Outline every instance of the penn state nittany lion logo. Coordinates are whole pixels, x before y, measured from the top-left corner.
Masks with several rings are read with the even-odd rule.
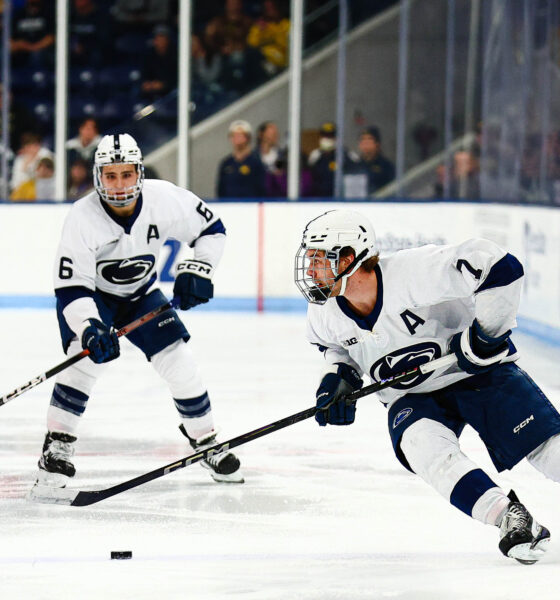
[[[409,370],[420,365],[436,359],[441,356],[441,349],[435,342],[424,342],[407,347],[399,349],[386,355],[374,363],[370,369],[370,374],[373,380],[377,382],[384,380]],[[406,380],[393,385],[392,388],[404,390],[418,385],[430,377],[431,373],[423,374],[418,372],[418,374]]]
[[[148,275],[154,266],[156,258],[152,255],[142,255],[136,257],[101,261],[97,263],[97,274],[110,283],[118,285],[127,285],[141,280]]]

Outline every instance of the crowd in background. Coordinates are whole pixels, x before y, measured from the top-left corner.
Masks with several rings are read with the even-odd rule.
[[[167,96],[177,87],[177,0],[71,0],[69,26],[69,130],[77,136],[68,142],[68,190],[70,199],[81,193],[92,180],[83,174],[91,165],[91,156],[100,138],[100,131],[108,132],[133,115],[135,110]],[[286,67],[289,29],[285,0],[207,0],[194,3],[192,50],[193,68],[192,95],[217,109],[273,76]],[[47,177],[42,159],[47,157],[52,163],[54,95],[55,14],[52,3],[45,0],[14,0],[10,45],[11,80],[10,115],[10,149],[4,149],[10,160],[10,192],[12,200],[32,200],[42,190],[41,199],[50,199],[54,193],[54,186],[39,185]],[[50,164],[50,175],[55,164]]]
[[[216,193],[217,198],[269,197],[287,197],[287,186],[288,149],[280,145],[278,125],[270,120],[258,125],[254,147],[252,125],[245,120],[236,120],[229,125],[228,135],[232,151],[220,163],[217,176]],[[381,147],[381,135],[378,128],[371,126],[363,129],[359,137],[356,151],[343,148],[343,170],[345,177],[361,180],[361,191],[344,196],[367,197],[394,180],[395,172],[393,163],[383,155]],[[304,150],[300,158],[300,186],[299,195],[303,197],[331,197],[335,196],[336,148],[336,125],[332,122],[324,122],[317,131],[317,146],[307,154]]]
[[[177,87],[178,0],[71,0],[69,20],[69,132],[74,135],[67,143],[68,177],[67,198],[72,201],[91,189],[93,154],[102,134],[113,131],[141,107],[168,97]],[[288,64],[289,38],[289,0],[206,0],[193,3],[192,67],[191,96],[199,119],[227,104],[281,72]],[[54,118],[55,11],[49,0],[13,0],[10,44],[11,88],[9,119],[10,148],[4,150],[8,157],[10,198],[15,201],[54,199]],[[236,132],[230,132],[234,161],[255,159],[249,178],[262,174],[257,193],[253,190],[250,196],[286,196],[287,152],[277,146],[278,129],[274,123],[259,127],[257,136],[259,148],[271,147],[269,152],[259,151],[244,157],[251,139],[250,131],[246,143],[235,143]],[[332,194],[333,163],[329,150],[322,148],[316,156],[302,156],[302,191],[307,195]],[[305,32],[306,44],[310,47],[337,30],[337,11],[330,10],[314,19]],[[374,7],[364,0],[354,0],[353,15],[359,20],[395,2],[387,0]],[[227,176],[231,162],[220,176],[217,192],[220,196],[231,196],[232,188],[243,189],[244,176],[236,185]],[[324,5],[318,0],[309,0],[306,8],[309,13]],[[353,155],[349,164],[357,163],[357,155]],[[323,173],[325,181],[319,181],[318,173]]]
[[[103,134],[126,129],[126,122],[138,109],[171,98],[177,86],[178,0],[70,0],[69,39],[69,109],[67,153],[67,200],[74,200],[92,189],[92,155]],[[193,2],[192,74],[190,91],[193,109],[192,125],[282,72],[287,67],[290,25],[288,0],[208,0]],[[54,164],[53,145],[55,11],[50,0],[13,0],[12,28],[10,54],[12,80],[9,116],[9,148],[0,148],[8,162],[10,199],[17,201],[54,199]],[[520,159],[511,165],[504,161],[504,135],[486,125],[484,145],[480,126],[475,142],[461,148],[433,171],[433,197],[481,198],[481,174],[503,186],[509,178],[519,180],[520,200],[560,204],[560,130],[546,136],[528,134],[519,142],[523,148]],[[288,148],[282,143],[276,122],[261,122],[256,129],[246,121],[233,122],[222,152],[232,151],[221,161],[216,178],[216,197],[286,197],[287,191]],[[380,127],[362,125],[360,134],[342,154],[343,197],[364,197],[374,195],[395,179],[394,157],[386,157],[382,149]],[[335,196],[336,146],[336,126],[331,122],[315,125],[313,147],[303,147],[300,159],[300,196],[325,197]],[[312,47],[337,31],[337,11],[330,10],[305,25],[305,44]],[[352,0],[352,18],[358,21],[393,4],[395,0]],[[418,126],[407,134],[426,151],[439,132]],[[306,0],[307,14],[325,5],[320,0]],[[168,127],[176,130],[176,103]],[[542,191],[542,179],[550,181],[550,190]]]
[[[453,152],[449,164],[442,163],[437,167],[433,192],[434,198],[455,198],[478,199],[484,196],[485,190],[496,186],[505,191],[513,184],[518,190],[518,200],[530,203],[549,203],[553,205],[560,205],[560,131],[553,131],[543,139],[541,135],[528,133],[522,138],[523,150],[519,160],[508,151],[508,143],[501,132],[487,126],[483,137],[482,123],[478,123],[474,140]],[[538,183],[544,179],[549,184],[543,189]]]

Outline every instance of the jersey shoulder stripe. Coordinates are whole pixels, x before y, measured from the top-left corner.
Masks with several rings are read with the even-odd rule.
[[[524,270],[519,260],[509,253],[492,266],[483,283],[477,288],[476,293],[489,289],[509,285],[524,275]]]

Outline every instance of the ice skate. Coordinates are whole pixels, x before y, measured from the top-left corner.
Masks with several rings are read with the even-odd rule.
[[[66,487],[67,483],[75,474],[75,468],[71,460],[75,450],[74,442],[78,439],[74,436],[59,432],[48,432],[45,437],[42,453],[38,463],[39,469],[36,482],[28,494],[28,500],[43,502],[56,502],[57,491]]]
[[[522,564],[534,564],[543,556],[547,549],[550,538],[550,532],[544,527],[537,523],[512,490],[508,495],[510,502],[507,510],[500,523],[500,536],[499,548],[504,555],[515,559]]]
[[[240,470],[240,461],[232,452],[226,451],[218,451],[200,462],[201,466],[209,470],[212,477],[216,482],[235,483],[243,483],[244,479]],[[191,438],[187,433],[183,424],[178,427],[187,438],[191,446],[195,450],[205,450],[219,443],[216,438],[216,432],[212,431],[196,439]]]

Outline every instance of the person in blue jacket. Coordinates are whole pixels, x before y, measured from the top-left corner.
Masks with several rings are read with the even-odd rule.
[[[251,145],[252,130],[250,124],[243,120],[237,120],[230,123],[228,135],[233,151],[221,161],[218,172],[217,187],[217,197],[222,198],[228,197],[232,198],[253,198],[266,196],[265,181],[266,171],[258,154],[252,150]]]

